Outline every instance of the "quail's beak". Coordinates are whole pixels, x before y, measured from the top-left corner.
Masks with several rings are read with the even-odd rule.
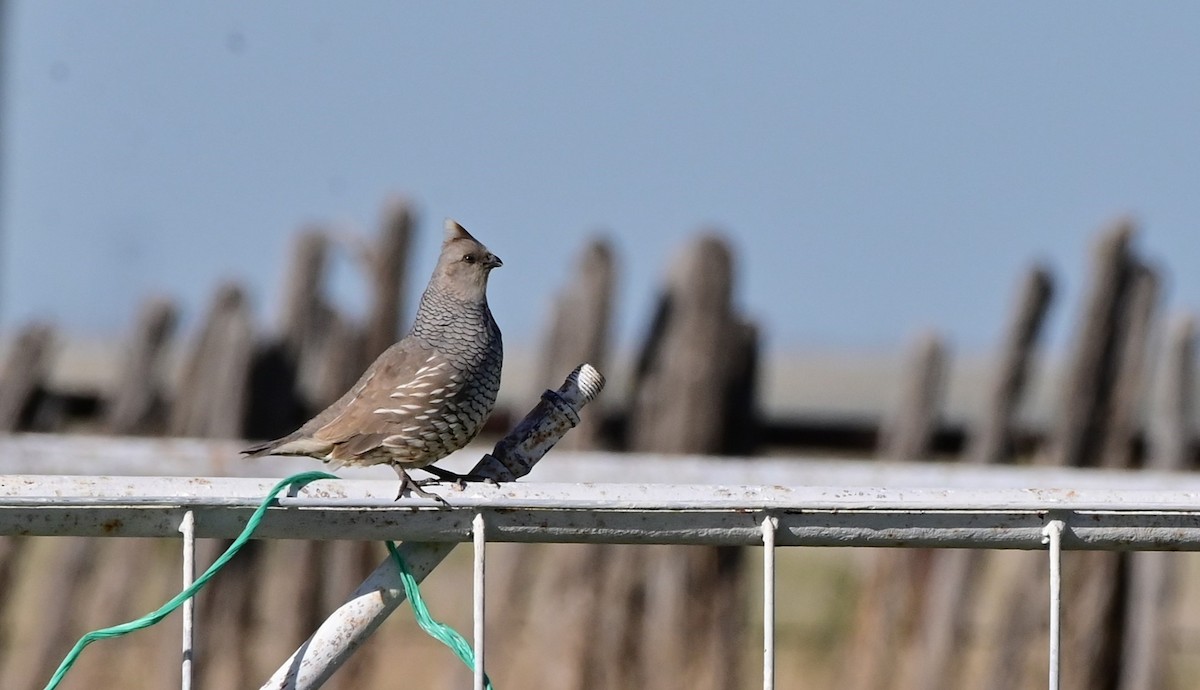
[[[484,261],[485,266],[490,269],[496,268],[502,266],[503,264],[499,257],[493,254],[488,253]]]

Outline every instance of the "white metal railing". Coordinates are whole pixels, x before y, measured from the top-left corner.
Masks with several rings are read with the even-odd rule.
[[[482,669],[486,541],[764,545],[763,688],[773,688],[775,547],[805,545],[942,547],[1048,549],[1050,574],[1051,645],[1050,688],[1057,687],[1062,549],[1200,550],[1200,495],[1193,478],[1179,476],[1179,483],[1192,485],[1171,489],[1123,489],[1129,473],[1088,473],[1087,488],[905,488],[635,484],[472,484],[462,491],[444,488],[450,509],[423,499],[394,500],[395,480],[334,480],[310,483],[269,510],[257,536],[264,538],[403,539],[403,554],[419,581],[461,541],[474,543],[474,616],[477,669]],[[0,535],[183,537],[185,583],[190,582],[196,537],[234,538],[275,480],[227,477],[141,477],[10,475],[0,478]],[[329,625],[370,627],[405,600],[394,574],[381,566],[330,619]],[[318,687],[355,649],[308,645],[304,661],[315,669],[310,677],[274,678],[263,687]],[[190,687],[192,614],[184,610],[183,687]],[[476,674],[476,687],[482,687],[482,670]]]
[[[485,570],[486,524],[482,512],[476,514],[472,524],[473,534],[473,632],[475,659],[473,681],[475,690],[482,690],[485,686],[485,661],[484,657],[485,643]]]
[[[470,484],[463,492],[450,487],[436,488],[452,504],[447,509],[428,499],[395,500],[395,480],[331,480],[311,483],[294,495],[278,497],[256,535],[263,538],[398,540],[418,542],[460,542],[473,540],[475,516],[486,516],[488,541],[575,543],[762,545],[762,519],[774,517],[778,546],[885,546],[1044,549],[1043,530],[1050,518],[1065,521],[1064,549],[1153,550],[1200,550],[1200,493],[1190,490],[909,488],[749,486],[682,484]],[[196,538],[234,538],[277,479],[7,475],[0,479],[0,535],[177,537],[187,513],[194,514]],[[1124,481],[1120,474],[1111,477],[1114,485]]]
[[[194,631],[195,598],[191,597],[183,602],[182,613],[182,633],[181,690],[191,690],[193,677]],[[189,510],[184,514],[179,527],[183,543],[183,580],[182,589],[185,590],[192,585],[195,579],[195,514]]]
[[[1049,556],[1050,618],[1049,643],[1050,647],[1049,664],[1049,690],[1059,690],[1060,672],[1061,614],[1062,605],[1061,596],[1061,561],[1062,539],[1065,529],[1065,521],[1058,519],[1050,519],[1044,529],[1044,541],[1048,546]]]
[[[775,662],[775,550],[776,544],[775,539],[778,523],[776,518],[768,516],[763,519],[762,530],[764,569],[763,598],[763,646],[764,650],[763,669],[763,690],[774,690]]]

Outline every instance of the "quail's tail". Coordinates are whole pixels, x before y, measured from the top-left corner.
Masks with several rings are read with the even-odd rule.
[[[296,432],[287,436],[246,448],[240,452],[250,458],[272,455],[305,456],[324,458],[328,455],[333,445],[327,442],[319,441]]]
[[[276,439],[246,448],[239,452],[249,458],[261,457],[268,455],[277,447],[278,447],[283,439]]]

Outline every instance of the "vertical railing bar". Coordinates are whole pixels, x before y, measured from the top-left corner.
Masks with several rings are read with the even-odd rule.
[[[473,554],[474,558],[473,585],[474,652],[475,656],[474,677],[474,690],[485,690],[484,658],[485,618],[485,523],[482,513],[477,513],[473,520]]]
[[[182,611],[182,643],[181,690],[191,690],[193,681],[194,621],[195,599],[191,597],[184,601]],[[191,588],[195,577],[195,513],[189,510],[184,515],[179,528],[183,538],[183,589]]]
[[[763,519],[762,532],[764,548],[763,613],[763,643],[764,647],[763,668],[763,690],[773,690],[775,677],[775,569],[775,536],[777,525],[777,519],[769,516]]]
[[[1064,521],[1056,519],[1048,522],[1043,530],[1043,542],[1049,545],[1050,626],[1049,637],[1049,675],[1048,684],[1049,690],[1059,690],[1060,685],[1061,621],[1062,602],[1061,597],[1062,586],[1061,577],[1061,540],[1065,525]]]

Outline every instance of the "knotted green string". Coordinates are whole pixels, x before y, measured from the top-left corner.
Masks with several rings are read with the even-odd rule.
[[[409,570],[394,543],[390,541],[385,541],[387,548],[398,568],[405,593],[411,604],[418,625],[430,636],[440,641],[452,650],[473,673],[475,668],[475,659],[472,647],[458,632],[432,618],[421,595],[415,578]],[[486,689],[491,690],[493,687],[485,672],[484,679]]]
[[[297,474],[282,480],[275,485],[252,515],[241,533],[224,553],[188,587],[155,611],[129,622],[89,632],[80,638],[64,659],[44,689],[54,690],[73,666],[83,649],[94,641],[121,636],[157,624],[195,594],[232,559],[251,538],[277,495],[285,489],[291,487],[299,488],[319,479],[339,479],[336,475],[320,471],[310,471]],[[433,637],[449,647],[469,668],[474,669],[474,652],[458,632],[432,619],[414,579],[393,543],[389,541],[385,544],[399,568],[406,595],[411,603],[419,626]],[[491,683],[487,680],[487,688],[491,689]]]

